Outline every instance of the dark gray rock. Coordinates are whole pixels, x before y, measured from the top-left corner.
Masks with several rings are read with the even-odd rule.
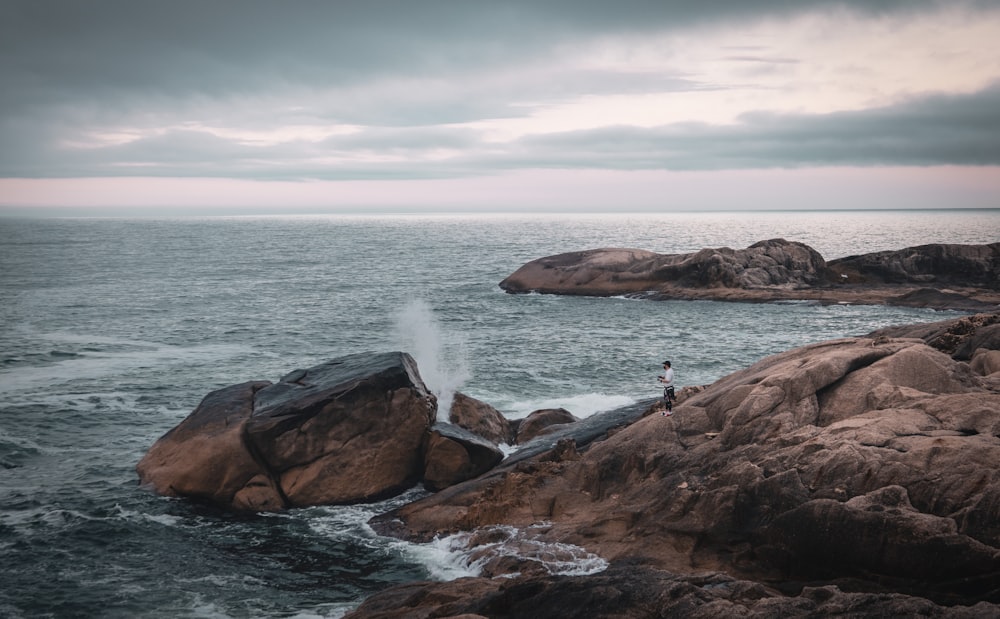
[[[830,261],[829,265],[832,270],[862,282],[881,282],[899,284],[907,283],[944,285],[993,289],[1000,289],[1000,242],[986,245],[932,244],[847,257]]]

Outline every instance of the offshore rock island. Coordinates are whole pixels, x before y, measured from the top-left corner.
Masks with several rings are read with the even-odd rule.
[[[882,304],[968,311],[990,311],[1000,306],[1000,243],[981,245],[933,244],[842,258],[827,262],[816,250],[802,243],[772,238],[739,251],[728,248],[703,249],[692,254],[661,254],[639,249],[603,248],[568,253],[536,259],[525,264],[498,285],[507,292],[594,296],[640,296],[655,299],[702,299],[724,301],[765,302],[809,301],[819,303]]]

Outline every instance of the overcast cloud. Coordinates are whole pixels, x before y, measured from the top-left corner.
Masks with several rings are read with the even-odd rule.
[[[191,2],[0,0],[0,204],[92,204],[101,197],[66,196],[67,179],[98,179],[149,178],[309,183],[377,180],[404,190],[407,180],[461,181],[552,172],[551,183],[566,183],[566,171],[677,172],[875,168],[967,167],[992,176],[1000,163],[1000,3],[993,1],[820,1],[750,0],[704,3],[682,1],[560,2],[385,1]],[[974,206],[999,206],[996,196],[979,188]]]

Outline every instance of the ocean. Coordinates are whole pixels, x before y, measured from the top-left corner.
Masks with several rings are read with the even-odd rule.
[[[827,259],[929,243],[983,243],[1000,241],[1000,210],[549,215],[455,215],[0,219],[0,617],[340,617],[367,596],[393,584],[422,579],[447,579],[477,573],[451,538],[417,545],[378,536],[365,523],[371,516],[423,494],[421,487],[381,504],[298,509],[279,514],[233,515],[180,500],[155,496],[138,485],[134,466],[156,439],[187,416],[209,391],[248,380],[275,380],[292,370],[356,352],[402,350],[414,354],[426,383],[446,402],[455,389],[491,404],[511,418],[559,405],[582,417],[658,396],[655,378],[664,359],[672,360],[678,386],[707,384],[775,352],[827,339],[864,334],[884,326],[948,319],[959,313],[890,307],[795,304],[744,304],[504,294],[496,285],[525,262],[550,254],[602,247],[633,247],[664,253],[687,253],[706,247],[744,248],[759,240],[779,237],[810,244]],[[550,567],[559,573],[600,569],[600,559],[580,550],[577,561]]]

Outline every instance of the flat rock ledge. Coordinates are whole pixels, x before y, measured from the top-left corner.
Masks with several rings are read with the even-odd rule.
[[[609,568],[594,574],[561,575],[516,562],[494,561],[488,575],[442,583],[411,583],[373,596],[347,617],[364,618],[471,616],[477,617],[854,616],[1000,617],[1000,368],[994,362],[1000,314],[993,312],[898,332],[822,342],[774,355],[688,395],[667,418],[655,412],[655,399],[645,403],[652,415],[632,410],[630,423],[581,445],[559,432],[486,474],[374,518],[370,524],[381,533],[418,541],[453,533],[468,534],[469,553],[486,552],[488,532],[499,526],[532,531],[539,543],[574,545],[607,561]]]
[[[519,268],[498,285],[507,292],[595,296],[640,296],[656,299],[698,299],[747,302],[814,302],[820,304],[885,304],[976,312],[991,311],[1000,306],[1000,242],[986,245],[934,244],[836,259],[829,262],[807,244],[773,238],[740,250],[726,248],[704,249],[691,254],[660,254],[638,249],[607,248],[572,252],[533,260]]]

